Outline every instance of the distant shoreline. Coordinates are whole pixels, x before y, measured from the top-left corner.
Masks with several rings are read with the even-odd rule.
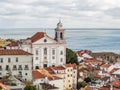
[[[74,30],[72,29],[77,30],[120,30],[120,28],[65,28],[65,30]],[[12,29],[35,29],[48,30],[54,30],[56,28],[0,28],[0,30],[5,29],[3,30],[7,29],[5,30]]]

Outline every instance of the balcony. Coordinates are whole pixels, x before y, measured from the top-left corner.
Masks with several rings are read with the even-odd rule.
[[[24,70],[22,68],[18,68],[18,70]]]
[[[12,70],[17,70],[17,68],[13,68]]]
[[[24,68],[24,70],[29,70],[29,68]]]

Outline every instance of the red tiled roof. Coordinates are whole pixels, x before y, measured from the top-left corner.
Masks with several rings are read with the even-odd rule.
[[[35,42],[40,39],[43,38],[45,33],[43,32],[37,32],[36,34],[31,37],[31,41],[32,43]]]
[[[0,55],[32,55],[32,54],[22,50],[18,49],[3,49],[1,50],[0,51]]]
[[[45,75],[36,70],[33,70],[32,73],[32,75],[34,79],[45,78]]]
[[[48,80],[57,80],[62,79],[62,78],[55,76],[48,76],[48,78],[47,76]]]
[[[83,61],[89,63],[98,62],[102,62],[102,61],[94,59],[87,59]]]
[[[106,87],[101,87],[97,90],[110,90],[110,88]],[[118,90],[120,89],[114,88],[112,89],[114,90]]]
[[[110,64],[104,64],[100,67],[104,68],[108,68],[112,65]]]
[[[94,90],[88,85],[86,86],[82,89],[80,90]]]
[[[76,69],[77,68],[76,64],[65,64],[65,67],[73,67],[73,69]]]
[[[13,46],[18,46],[18,43],[11,43],[6,46],[8,46],[12,47]]]
[[[56,66],[51,68],[55,69],[53,70],[64,70],[66,69],[62,66]]]
[[[8,87],[1,83],[0,82],[0,87],[1,87],[5,90],[10,90]]]
[[[120,69],[120,68],[114,68],[108,73],[112,74],[116,71]]]
[[[120,87],[120,81],[119,80],[115,80],[110,83],[109,84],[114,86],[115,87]]]
[[[45,67],[47,68],[43,68],[49,72],[49,74],[55,74],[55,72],[49,67]]]

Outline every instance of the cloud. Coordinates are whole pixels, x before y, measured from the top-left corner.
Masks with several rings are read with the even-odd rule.
[[[43,25],[44,27],[47,23],[48,25],[50,21],[51,22],[53,23],[50,23],[50,27],[54,27],[53,26],[52,24],[56,23],[57,18],[62,18],[64,22],[65,20],[65,25],[68,25],[74,27],[105,27],[107,26],[108,28],[111,23],[115,26],[112,27],[116,27],[120,21],[120,12],[119,14],[120,6],[120,0],[0,0],[0,21],[1,21],[7,25],[8,24],[8,27],[28,27],[32,25],[34,27],[40,27]],[[5,26],[4,24],[2,25],[1,23],[0,27],[4,27]],[[14,22],[14,25],[10,24],[9,23],[10,22]],[[110,24],[109,20],[112,21]],[[41,23],[43,22],[46,23],[46,24]],[[117,22],[116,20],[117,17]],[[8,23],[7,22],[8,20]],[[102,24],[103,23],[105,24]]]
[[[120,7],[116,7],[116,8],[109,9],[105,11],[106,14],[113,17],[115,19],[120,19]]]

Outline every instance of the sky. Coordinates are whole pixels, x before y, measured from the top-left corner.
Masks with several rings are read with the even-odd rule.
[[[60,18],[62,22],[64,27],[67,28],[120,28],[120,0],[0,0],[0,28],[53,28],[55,27],[58,22]]]

